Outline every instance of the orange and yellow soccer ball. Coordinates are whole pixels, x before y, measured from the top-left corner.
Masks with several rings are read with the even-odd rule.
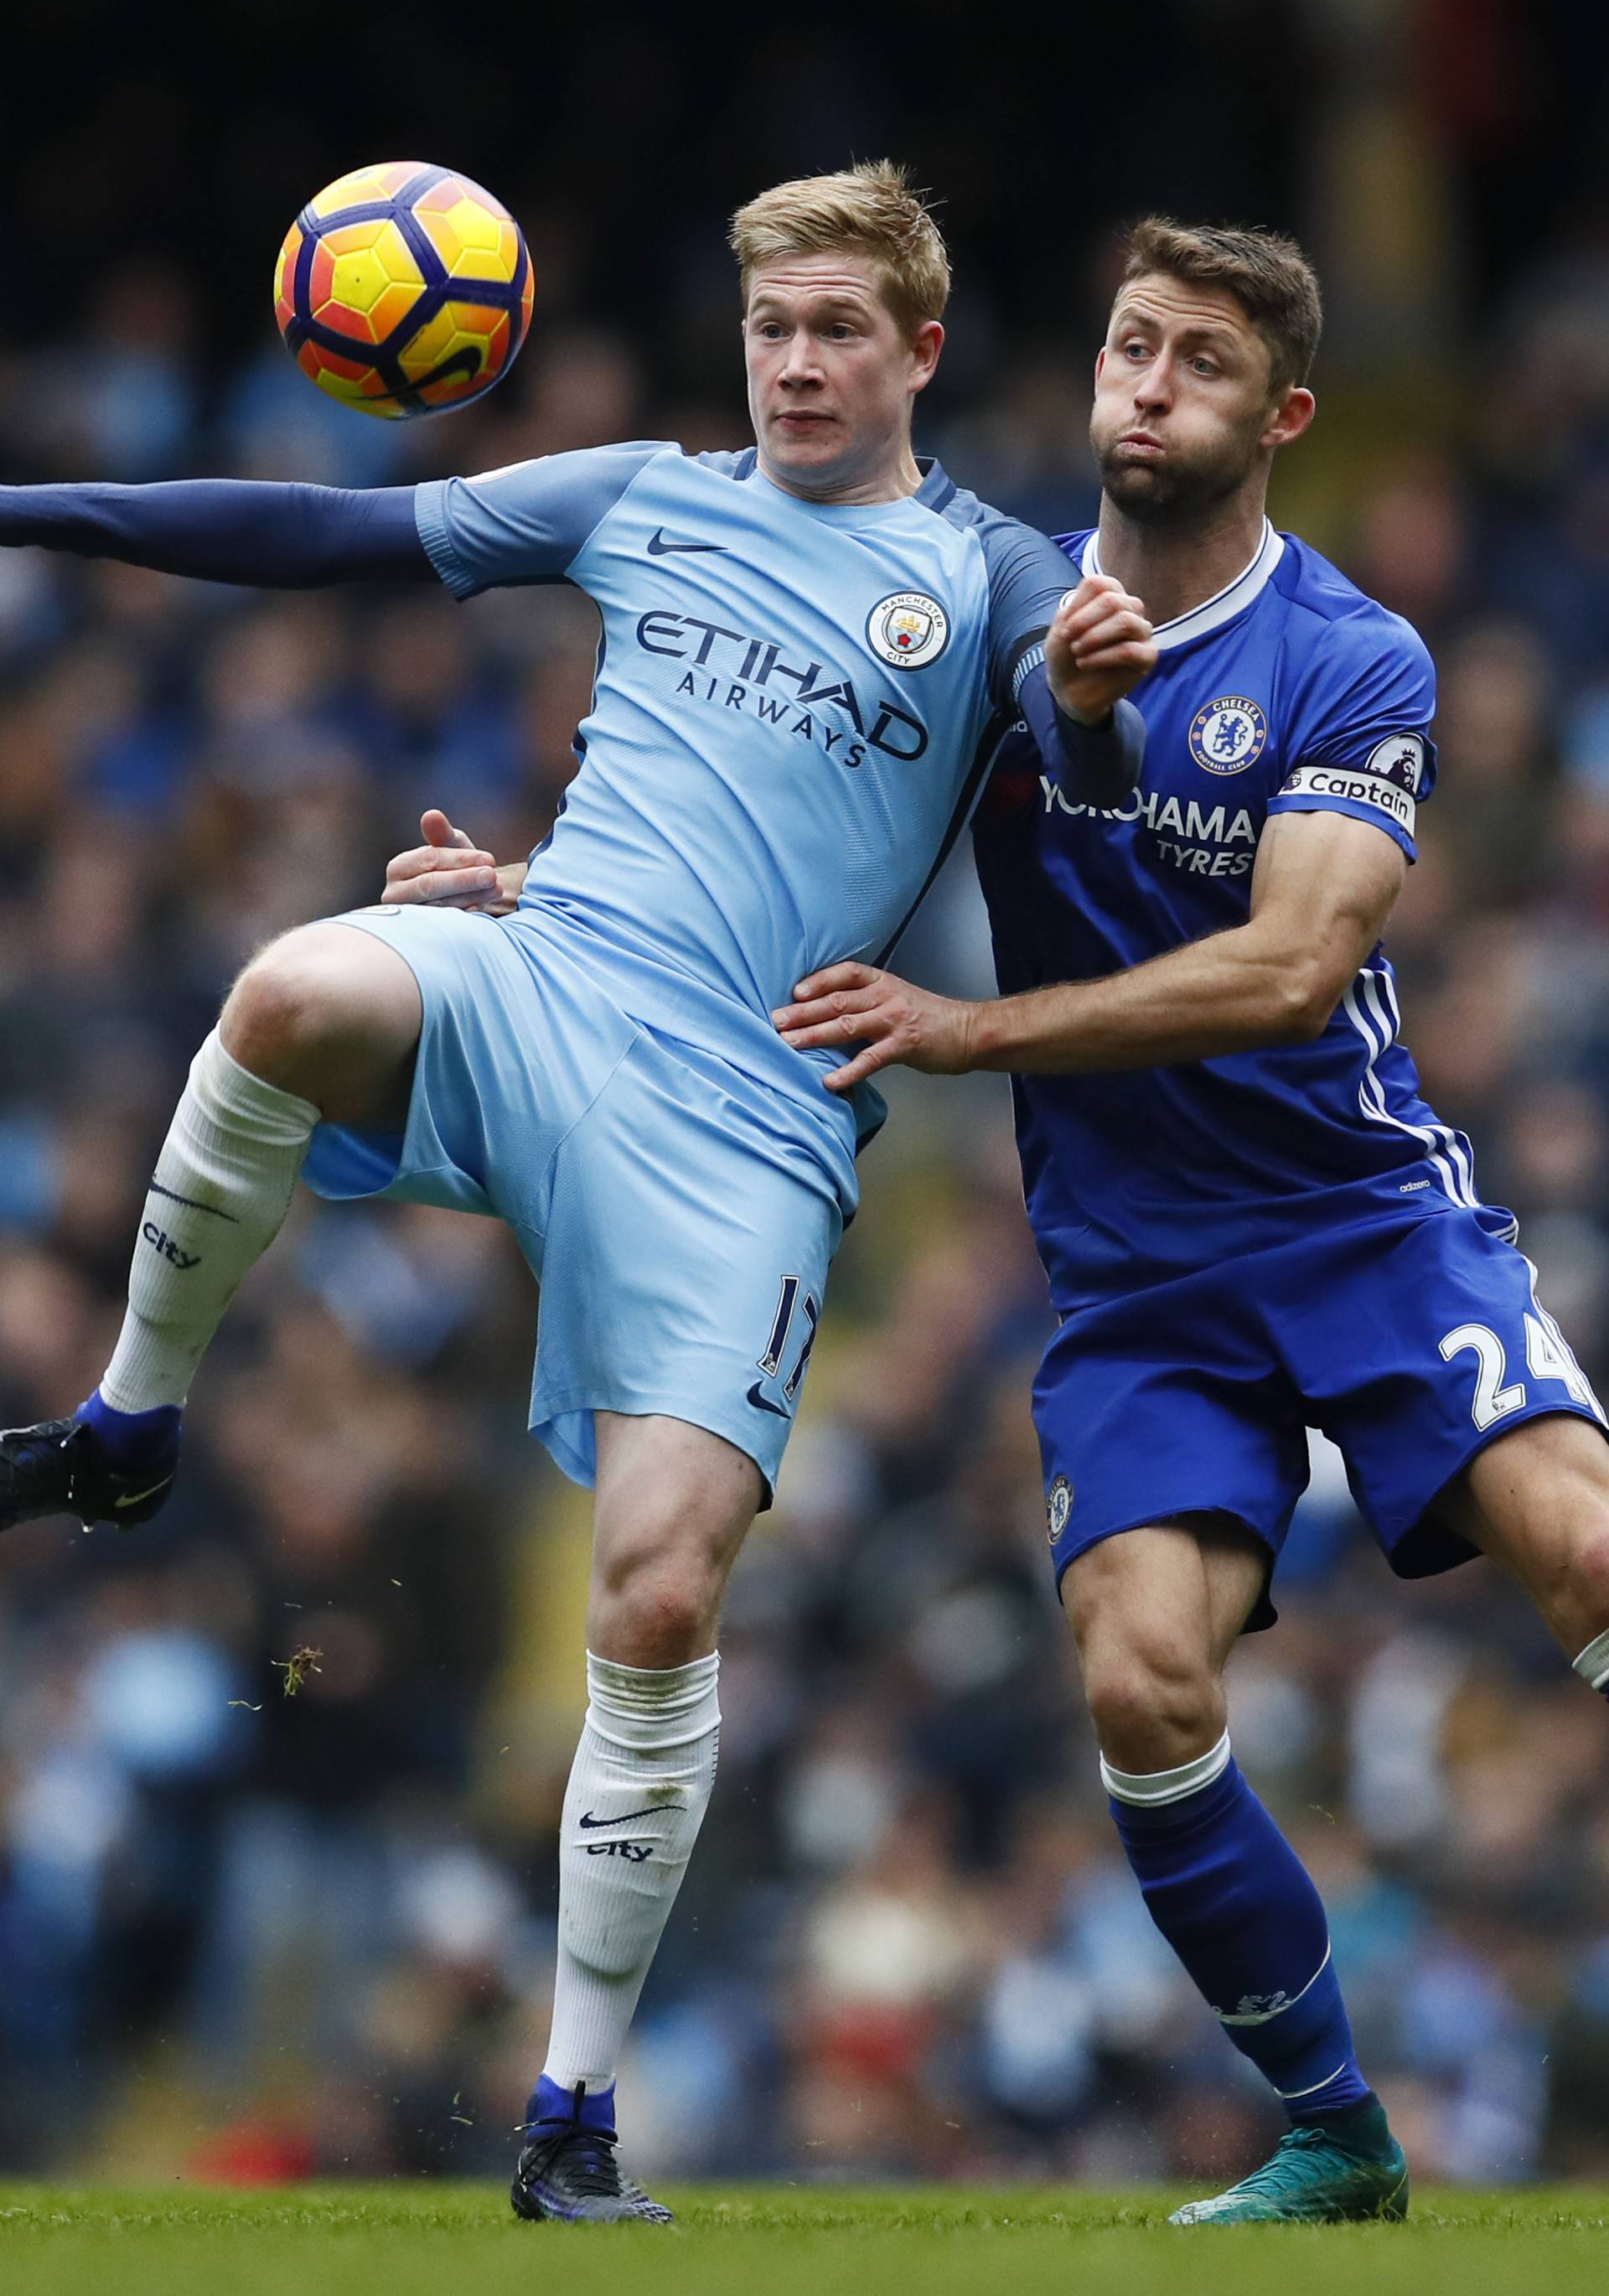
[[[287,234],[275,267],[275,316],[284,340],[304,373],[330,397],[367,414],[395,420],[467,405],[501,381],[521,347],[532,313],[533,283],[528,251],[519,226],[500,202],[464,176],[420,162],[391,162],[362,168],[339,178],[307,204]]]

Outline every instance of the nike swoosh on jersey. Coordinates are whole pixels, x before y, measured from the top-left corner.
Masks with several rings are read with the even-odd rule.
[[[658,528],[649,538],[647,546],[649,554],[655,556],[668,554],[710,552],[726,552],[727,545],[701,541],[685,542],[673,542],[666,538],[663,528]]]
[[[582,1816],[578,1822],[582,1828],[591,1830],[600,1827],[625,1824],[637,1819],[660,1814],[660,1810],[681,1810],[684,1805],[665,1803],[617,1816],[599,1817],[589,1812]]]
[[[747,1401],[755,1408],[787,1419],[791,1415],[788,1411],[767,1399],[761,1391],[760,1383],[756,1381],[747,1392]]]
[[[121,1510],[138,1504],[166,1488],[174,1479],[169,1475],[161,1479],[158,1483],[140,1491],[118,1496],[113,1501],[114,1510]]]

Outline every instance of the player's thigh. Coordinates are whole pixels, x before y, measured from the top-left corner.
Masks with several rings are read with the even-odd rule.
[[[1226,1646],[1249,1620],[1240,1588],[1255,1578],[1250,1624],[1273,1622],[1263,1589],[1307,1477],[1306,1439],[1296,1400],[1231,1280],[1201,1278],[1161,1286],[1068,1316],[1047,1350],[1033,1385],[1033,1414],[1043,1461],[1050,1555],[1065,1600],[1093,1632],[1097,1601],[1109,1587],[1115,1601],[1099,1600],[1099,1617],[1127,1617],[1137,1629],[1148,1613],[1142,1593],[1122,1593],[1132,1575],[1181,1570],[1205,1647]],[[1187,1525],[1177,1540],[1160,1527]]]
[[[326,1122],[316,1129],[304,1176],[315,1193],[339,1200],[377,1194],[501,1217],[517,1230],[538,1275],[551,1172],[561,1144],[600,1092],[637,1035],[637,1029],[564,945],[503,921],[441,907],[380,906],[341,919],[330,929],[406,966],[423,1007],[409,1095],[389,1116]]]
[[[727,1086],[674,1047],[646,1036],[635,1043],[556,1156],[541,1252],[542,1313],[531,1424],[563,1467],[584,1481],[597,1473],[596,1414],[674,1419],[723,1439],[755,1466],[768,1498],[804,1390],[843,1215],[829,1174],[789,1129],[787,1108],[734,1077]]]
[[[1563,1334],[1538,1295],[1535,1267],[1473,1212],[1452,1210],[1335,1236],[1300,1274],[1300,1298],[1281,1327],[1300,1358],[1301,1382],[1320,1422],[1344,1451],[1354,1494],[1393,1567],[1403,1576],[1424,1575],[1464,1559],[1495,1534],[1482,1524],[1477,1491],[1499,1505],[1515,1481],[1531,1482],[1530,1461],[1605,1458],[1603,1412]],[[1551,1432],[1556,1420],[1572,1422],[1574,1432]],[[1515,1448],[1517,1435],[1535,1430],[1535,1439]]]
[[[225,1001],[219,1029],[225,1049],[249,1071],[313,1102],[330,1122],[380,1124],[399,1122],[405,1112],[424,1010],[419,985],[405,959],[384,943],[331,920],[295,928],[258,953],[242,972]]]
[[[1557,1413],[1523,1423],[1489,1442],[1438,1498],[1438,1510],[1455,1529],[1501,1566],[1531,1593],[1572,1655],[1609,1625],[1609,1444],[1594,1421]]]

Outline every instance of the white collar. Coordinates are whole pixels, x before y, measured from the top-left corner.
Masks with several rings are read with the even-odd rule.
[[[1224,625],[1246,609],[1263,590],[1283,556],[1284,540],[1265,516],[1261,541],[1251,561],[1228,586],[1198,606],[1155,629],[1155,639],[1160,652],[1172,649]],[[1098,531],[1090,533],[1081,556],[1081,571],[1086,575],[1100,573]]]

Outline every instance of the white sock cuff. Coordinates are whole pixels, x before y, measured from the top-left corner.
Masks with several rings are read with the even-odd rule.
[[[1573,1669],[1595,1690],[1602,1690],[1609,1680],[1609,1630],[1605,1630],[1587,1645],[1572,1661]]]
[[[587,1652],[588,1725],[610,1744],[634,1751],[669,1749],[695,1742],[719,1727],[720,1717],[718,1696],[719,1656],[716,1652],[674,1669],[641,1669],[602,1660]]]
[[[1204,1755],[1174,1768],[1149,1774],[1126,1774],[1114,1768],[1102,1755],[1099,1767],[1103,1786],[1112,1798],[1131,1806],[1156,1808],[1177,1802],[1214,1783],[1225,1771],[1231,1758],[1230,1739],[1227,1729],[1218,1742]]]
[[[323,1116],[314,1104],[254,1075],[232,1056],[215,1027],[197,1052],[190,1070],[190,1085],[205,1116],[225,1129],[237,1131],[262,1145],[290,1149],[303,1145]]]

